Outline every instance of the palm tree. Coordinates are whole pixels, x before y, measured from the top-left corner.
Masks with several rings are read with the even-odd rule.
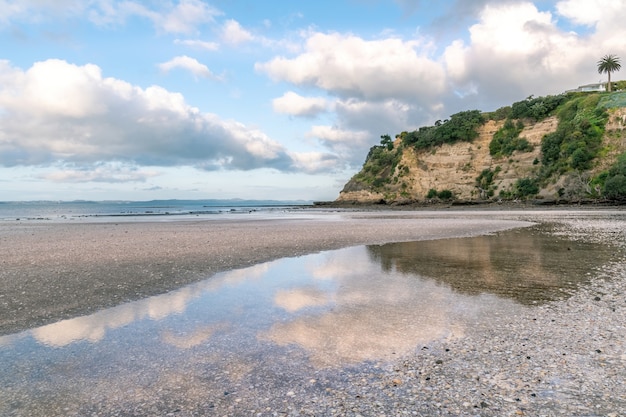
[[[610,92],[612,91],[611,78],[611,72],[614,72],[620,70],[621,66],[619,57],[614,55],[610,54],[605,56],[597,63],[598,67],[598,71],[600,74],[604,73],[608,73],[608,91]]]

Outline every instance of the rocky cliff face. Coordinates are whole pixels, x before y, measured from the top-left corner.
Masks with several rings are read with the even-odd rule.
[[[525,126],[519,137],[524,138],[534,147],[530,152],[516,151],[510,156],[495,158],[491,156],[489,147],[494,135],[503,125],[504,121],[489,120],[479,128],[478,137],[471,142],[460,142],[453,144],[445,144],[435,148],[418,151],[411,147],[403,147],[401,158],[390,177],[401,177],[401,181],[390,182],[381,187],[375,187],[365,183],[355,176],[347,183],[336,201],[342,203],[399,203],[425,200],[429,190],[451,190],[457,200],[481,200],[487,198],[477,185],[477,179],[484,170],[489,169],[496,172],[493,183],[496,198],[500,190],[509,190],[519,179],[531,177],[538,171],[541,158],[541,142],[545,135],[555,131],[558,125],[557,116],[551,116],[539,122]],[[604,153],[594,161],[594,167],[586,173],[572,172],[557,177],[540,188],[538,198],[553,199],[562,198],[564,192],[569,192],[571,198],[578,194],[583,194],[587,178],[607,168],[616,161],[616,156],[626,151],[626,108],[610,109],[603,140]],[[395,146],[400,146],[400,139],[396,139]]]

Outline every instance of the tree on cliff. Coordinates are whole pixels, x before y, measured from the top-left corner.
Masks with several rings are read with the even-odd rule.
[[[598,67],[598,71],[600,74],[604,73],[608,73],[608,91],[610,92],[612,91],[611,76],[611,72],[614,72],[620,70],[621,66],[619,57],[614,55],[610,54],[605,56],[597,63]]]

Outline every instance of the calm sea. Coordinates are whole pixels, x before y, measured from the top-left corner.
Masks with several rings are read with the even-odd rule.
[[[261,213],[269,213],[294,208],[305,207],[313,203],[305,201],[248,200],[163,200],[141,201],[52,201],[0,202],[0,221],[54,220],[58,221],[71,220],[92,220],[112,218],[123,219],[151,218],[160,217],[164,219],[194,216],[210,216],[256,212]]]

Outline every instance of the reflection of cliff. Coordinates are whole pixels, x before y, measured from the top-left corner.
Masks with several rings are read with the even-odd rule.
[[[610,249],[599,245],[558,239],[548,233],[545,225],[500,233],[496,235],[459,239],[397,243],[378,246],[367,246],[370,256],[381,263],[384,270],[394,269],[399,272],[417,274],[443,283],[462,293],[475,294],[486,292],[511,298],[526,304],[549,300],[563,294],[562,289],[571,289],[588,278],[588,272],[608,261],[612,253]]]

